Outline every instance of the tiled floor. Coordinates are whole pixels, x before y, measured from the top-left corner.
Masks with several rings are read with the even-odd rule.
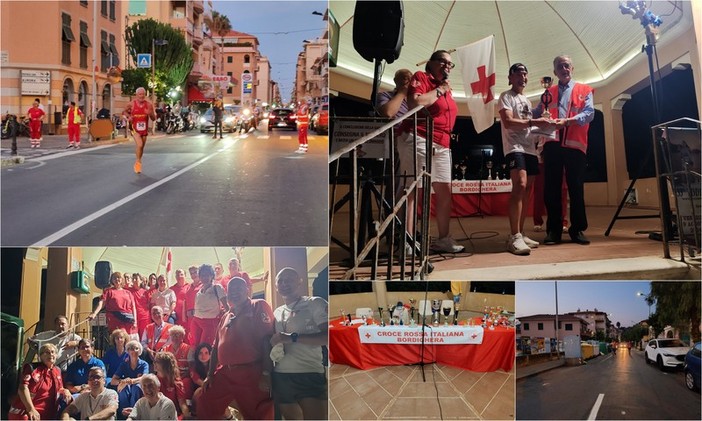
[[[515,372],[502,372],[481,373],[435,364],[425,366],[426,382],[423,382],[421,368],[417,366],[392,366],[363,371],[352,367],[337,364],[330,368],[330,392],[329,419],[334,420],[367,420],[396,419],[413,420],[444,419],[513,420],[515,412]]]

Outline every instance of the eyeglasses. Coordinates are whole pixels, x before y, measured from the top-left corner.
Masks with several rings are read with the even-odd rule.
[[[453,63],[444,59],[438,59],[433,61],[438,62],[444,66],[449,67],[447,68],[451,69],[455,68],[455,63]]]
[[[139,348],[138,347],[134,347],[132,346],[133,347],[128,347],[127,350],[130,351],[139,351]]]

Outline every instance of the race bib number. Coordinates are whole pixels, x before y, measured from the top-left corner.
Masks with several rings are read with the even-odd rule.
[[[137,122],[136,127],[137,130],[139,131],[143,131],[147,130],[147,123],[143,121],[139,121],[141,122]]]

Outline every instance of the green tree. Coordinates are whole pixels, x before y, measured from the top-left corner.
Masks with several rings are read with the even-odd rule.
[[[647,302],[656,304],[656,310],[650,321],[656,333],[660,333],[667,324],[685,333],[689,333],[695,342],[700,340],[700,320],[702,285],[698,280],[697,282],[651,282],[651,291],[647,298]]]
[[[220,37],[220,51],[221,65],[220,69],[224,68],[223,67],[224,61],[223,51],[224,43],[224,38],[232,29],[231,23],[229,19],[226,15],[223,15],[216,11],[212,11],[211,17],[206,18],[205,23],[211,32],[210,36],[219,35]]]
[[[183,86],[194,64],[191,47],[186,41],[182,33],[169,25],[157,21],[153,19],[145,19],[136,22],[126,29],[125,36],[129,54],[135,63],[138,54],[152,52],[152,40],[166,40],[166,45],[159,45],[154,48],[154,56],[151,63],[155,63],[156,93],[159,98],[164,98],[170,89],[177,86]],[[150,69],[130,69],[123,72],[123,91],[127,94],[132,95],[138,86],[148,86],[152,75]]]

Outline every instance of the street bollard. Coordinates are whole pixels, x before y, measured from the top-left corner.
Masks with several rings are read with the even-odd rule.
[[[11,153],[12,157],[17,155],[17,135],[16,116],[12,115],[11,115],[7,118],[10,118],[11,131],[12,135]]]

